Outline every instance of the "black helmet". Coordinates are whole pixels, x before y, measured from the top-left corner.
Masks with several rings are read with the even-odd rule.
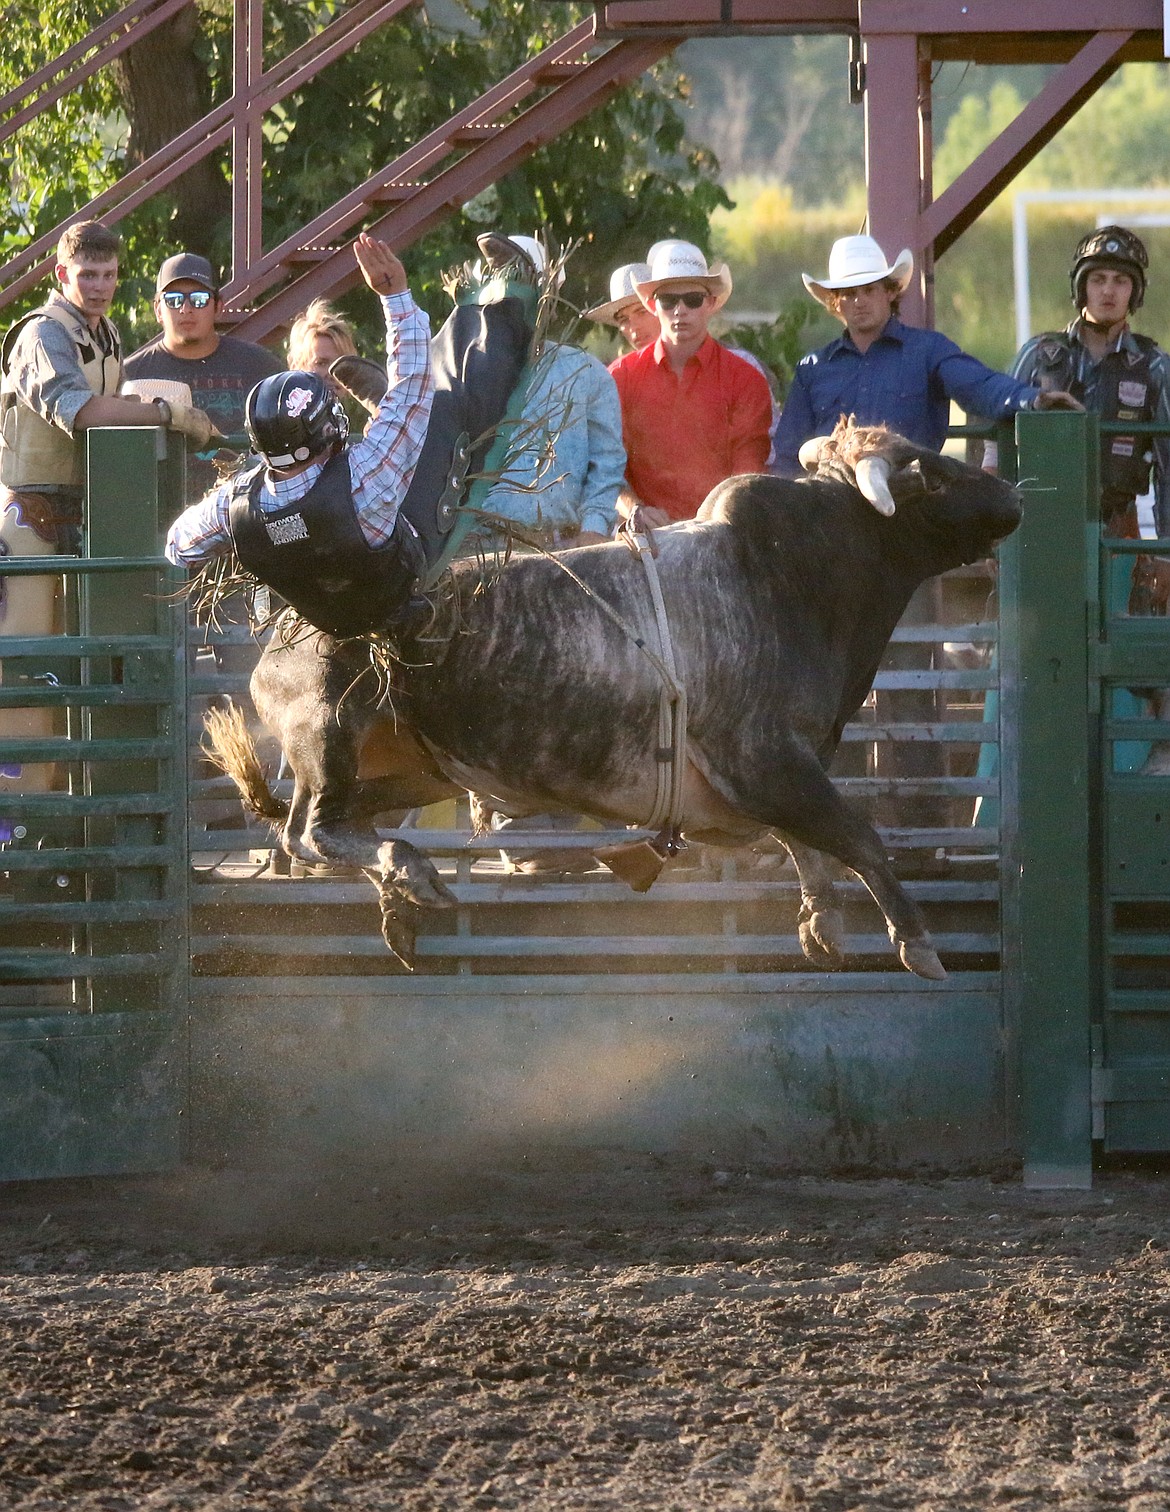
[[[251,389],[245,403],[245,426],[254,448],[271,467],[284,468],[309,460],[332,446],[339,447],[347,438],[349,426],[345,410],[327,382],[315,375],[302,371],[285,371],[266,377]]]
[[[1085,307],[1085,280],[1089,272],[1096,268],[1112,268],[1130,275],[1134,283],[1130,301],[1130,313],[1139,309],[1144,301],[1148,256],[1144,244],[1134,233],[1120,226],[1110,225],[1099,228],[1083,238],[1076,248],[1070,278],[1072,297],[1078,311]]]

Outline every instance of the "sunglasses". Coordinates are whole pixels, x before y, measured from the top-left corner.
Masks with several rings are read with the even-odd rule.
[[[181,309],[185,302],[190,304],[193,309],[200,310],[205,308],[212,300],[214,296],[209,291],[166,291],[161,296],[164,304],[167,308],[177,311]]]
[[[672,310],[681,302],[687,309],[694,310],[700,309],[708,297],[705,293],[697,291],[690,291],[683,293],[656,293],[655,302],[659,308],[668,312]]]

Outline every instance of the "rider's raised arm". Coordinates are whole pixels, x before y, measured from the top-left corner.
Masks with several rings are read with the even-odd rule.
[[[352,444],[349,454],[354,503],[362,531],[369,544],[375,548],[390,539],[400,505],[412,478],[427,431],[433,396],[430,356],[430,330],[428,316],[416,306],[409,291],[381,296],[387,330],[387,361],[388,387],[364,436]]]

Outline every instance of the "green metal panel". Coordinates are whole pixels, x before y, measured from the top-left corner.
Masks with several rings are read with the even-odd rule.
[[[1100,1009],[1095,1044],[1094,1091],[1094,1132],[1106,1152],[1170,1151],[1170,778],[1144,772],[1144,761],[1153,741],[1170,739],[1170,723],[1152,718],[1143,690],[1170,687],[1170,622],[1164,616],[1130,615],[1128,602],[1134,558],[1139,552],[1166,555],[1170,543],[1104,540],[1100,543],[1099,600],[1096,606],[1093,681],[1101,737],[1097,779],[1102,817],[1101,954],[1098,975]]]
[[[187,1067],[186,1030],[175,1014],[137,1012],[122,1014],[55,1014],[0,1020],[0,1178],[10,1180],[165,1170],[181,1158]]]
[[[187,924],[185,614],[175,595],[177,576],[158,556],[160,519],[177,511],[183,459],[161,430],[131,428],[87,433],[86,558],[56,558],[52,567],[72,584],[76,608],[66,636],[0,641],[6,673],[55,657],[58,684],[29,684],[5,675],[4,702],[62,709],[66,732],[47,739],[0,742],[0,760],[55,760],[66,775],[66,787],[50,793],[0,796],[0,815],[17,820],[28,838],[0,852],[10,883],[0,902],[0,1179],[156,1170],[178,1160],[186,1084]],[[34,563],[5,563],[0,571],[36,571]]]
[[[1024,413],[1018,417],[1019,476],[1023,481],[1024,515],[1021,527],[1001,548],[1001,706],[1006,728],[1015,729],[1015,741],[1004,741],[1004,968],[1009,1020],[1017,1036],[1019,1138],[1027,1183],[1034,1186],[1089,1186],[1091,1179],[1090,1010],[1093,992],[1090,779],[1094,752],[1086,701],[1089,668],[1084,594],[1096,583],[1096,528],[1087,480],[1096,476],[1096,433],[1093,418],[1080,415]]]
[[[1170,779],[1134,779],[1110,783],[1106,803],[1106,846],[1108,895],[1112,898],[1170,897]]]
[[[986,973],[957,973],[942,989],[902,973],[670,975],[652,971],[641,975],[278,979],[273,977],[194,983],[192,1146],[203,1159],[255,1162],[379,1150],[481,1151],[486,1140],[542,1155],[557,1147],[674,1150],[708,1160],[812,1170],[922,1166],[959,1168],[1007,1156],[1002,1099],[1004,1048],[997,981]]]

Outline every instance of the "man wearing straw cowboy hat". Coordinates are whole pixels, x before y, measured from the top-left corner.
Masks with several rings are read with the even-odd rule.
[[[709,336],[710,318],[724,305],[733,287],[730,272],[722,262],[709,267],[701,250],[690,243],[668,239],[652,249],[649,277],[634,283],[641,302],[658,316],[659,337],[651,344],[620,359],[611,368],[620,393],[627,455],[627,488],[618,507],[623,514],[651,527],[692,518],[714,485],[735,474],[764,471],[769,454],[772,407],[770,389],[763,374]]]
[[[648,262],[635,262],[619,265],[610,276],[610,299],[583,312],[583,319],[616,327],[632,351],[638,351],[655,341],[659,333],[659,323],[656,314],[643,303],[637,291],[637,284],[650,279],[650,268]]]
[[[1022,409],[1077,408],[1076,401],[1065,392],[1041,393],[1039,388],[990,369],[939,332],[906,326],[898,317],[899,301],[913,274],[913,254],[904,248],[891,264],[874,238],[859,234],[838,239],[830,250],[828,275],[821,280],[802,274],[806,289],[846,326],[839,337],[802,359],[795,372],[776,433],[776,471],[783,476],[800,477],[799,448],[808,438],[829,434],[842,415],[854,414],[863,424],[884,423],[913,441],[940,451],[945,440],[952,398],[970,413],[996,420]]]

